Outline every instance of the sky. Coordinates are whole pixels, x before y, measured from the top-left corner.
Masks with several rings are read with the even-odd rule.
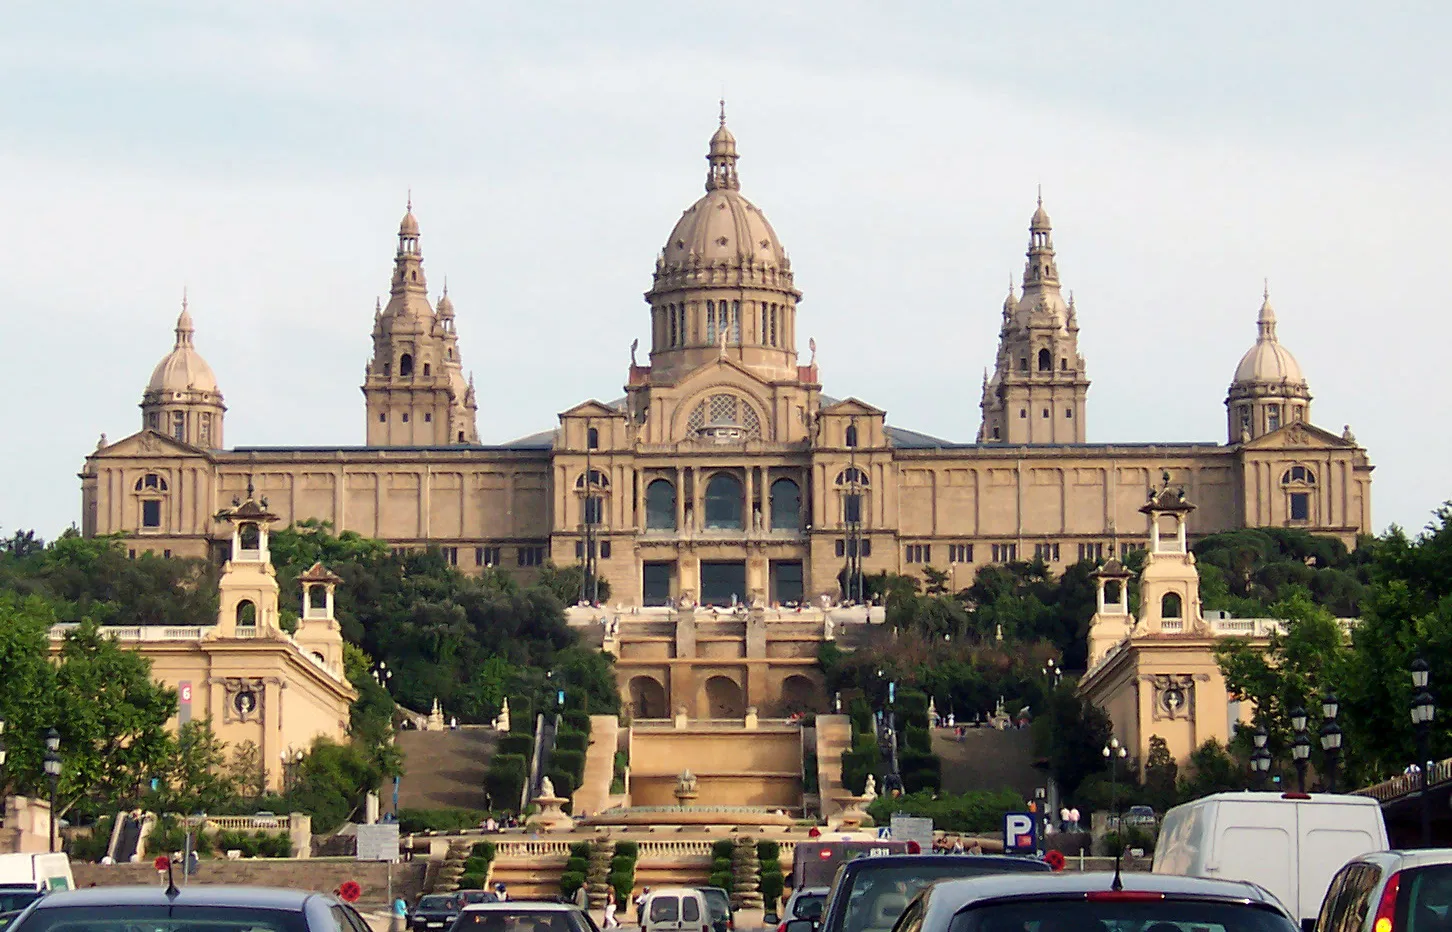
[[[10,376],[1,400],[10,454],[0,458],[0,533],[31,527],[48,539],[79,519],[79,468],[103,431],[112,442],[140,429],[139,399],[153,366],[170,350],[183,290],[225,399],[228,446],[361,444],[365,429],[361,382],[377,295],[386,295],[398,223],[411,190],[432,293],[448,278],[465,365],[477,378],[480,440],[495,444],[551,427],[576,402],[620,397],[634,338],[649,346],[646,303],[655,256],[679,216],[703,191],[706,147],[723,94],[741,155],[742,192],[765,211],[789,253],[800,289],[799,344],[815,338],[825,393],[882,406],[893,424],[961,442],[975,438],[982,368],[991,365],[1007,279],[1019,276],[1037,189],[1053,219],[1061,280],[1075,296],[1089,378],[1089,441],[1225,441],[1225,392],[1240,355],[1251,346],[1265,278],[1279,318],[1279,337],[1301,363],[1314,396],[1312,421],[1339,434],[1348,423],[1374,463],[1373,526],[1421,529],[1452,491],[1448,391],[1445,221],[1452,209],[1451,6],[1439,3],[930,3],[380,2],[369,0],[98,2],[9,0],[0,49],[0,333]]]

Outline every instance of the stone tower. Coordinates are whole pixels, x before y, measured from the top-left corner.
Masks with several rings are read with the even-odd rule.
[[[1311,396],[1308,385],[1295,358],[1277,339],[1277,321],[1269,299],[1267,285],[1258,317],[1256,342],[1244,355],[1238,365],[1226,399],[1228,418],[1228,442],[1233,444],[1256,438],[1293,422],[1309,423]]]
[[[762,211],[740,194],[735,137],[725,125],[724,104],[719,126],[709,142],[706,193],[684,212],[657,258],[652,287],[645,295],[652,316],[650,365],[655,378],[670,381],[724,355],[767,379],[797,379],[795,309],[801,295],[794,285],[790,260]]]
[[[436,309],[430,307],[419,242],[419,227],[410,203],[398,230],[398,243],[388,305],[376,307],[373,332],[374,356],[365,367],[366,433],[368,446],[439,446],[477,443],[476,404],[472,383],[465,379],[455,330],[453,305],[445,290]]]
[[[269,529],[276,516],[267,511],[266,498],[257,501],[249,478],[247,499],[216,516],[232,526],[231,555],[224,565],[219,583],[219,614],[214,636],[221,638],[264,638],[281,636],[278,609],[279,589],[274,568],[270,562]]]
[[[343,579],[327,569],[320,561],[297,578],[302,588],[302,598],[299,622],[294,638],[295,643],[325,669],[340,677],[344,675],[343,644],[341,629],[334,612],[335,588]]]
[[[1147,502],[1139,510],[1149,518],[1150,541],[1143,570],[1140,575],[1140,605],[1134,634],[1192,633],[1204,627],[1195,557],[1188,547],[1187,532],[1188,515],[1196,508],[1186,499],[1183,489],[1171,490],[1169,475],[1166,471],[1160,490],[1150,489]]]
[[[144,428],[161,432],[177,440],[207,449],[220,449],[223,445],[223,420],[225,408],[213,371],[194,346],[194,326],[184,295],[181,312],[176,323],[174,348],[154,369],[141,401]]]
[[[1040,198],[1030,224],[1030,238],[1020,297],[1015,297],[1012,285],[1003,306],[999,345],[993,376],[984,378],[981,405],[983,414],[978,442],[1055,444],[1082,443],[1086,441],[1085,410],[1089,383],[1077,340],[1079,328],[1072,296],[1066,303],[1061,293],[1050,220]]]

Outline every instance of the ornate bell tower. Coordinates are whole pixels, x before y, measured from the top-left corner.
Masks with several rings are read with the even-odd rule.
[[[1186,499],[1183,489],[1171,490],[1169,472],[1164,472],[1162,489],[1150,489],[1148,500],[1139,510],[1150,519],[1150,544],[1145,565],[1141,574],[1140,605],[1135,634],[1180,633],[1200,632],[1204,628],[1195,558],[1187,543],[1187,518],[1196,507]]]
[[[267,510],[266,499],[256,500],[250,479],[246,499],[216,516],[232,526],[231,555],[224,565],[219,583],[219,614],[214,636],[221,638],[263,638],[280,636],[278,609],[279,590],[268,547],[269,527],[277,517]]]

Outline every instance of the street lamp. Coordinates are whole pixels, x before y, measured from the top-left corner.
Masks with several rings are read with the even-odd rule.
[[[1292,727],[1295,734],[1292,749],[1293,760],[1297,775],[1297,793],[1305,794],[1305,778],[1310,749],[1310,740],[1307,731],[1307,713],[1303,707],[1298,706],[1291,710]]]
[[[1253,735],[1254,750],[1252,753],[1250,763],[1255,776],[1257,788],[1264,789],[1265,780],[1272,760],[1271,753],[1267,748],[1268,734],[1264,724],[1260,724],[1256,729]]]
[[[1320,738],[1326,762],[1326,792],[1335,793],[1337,765],[1342,745],[1342,731],[1336,721],[1339,708],[1339,703],[1334,693],[1328,692],[1322,699],[1322,709],[1324,721],[1320,734]]]
[[[1431,766],[1429,751],[1430,730],[1435,717],[1436,709],[1434,698],[1428,689],[1429,675],[1429,666],[1425,660],[1419,657],[1411,665],[1410,669],[1413,686],[1417,691],[1411,702],[1411,718],[1417,733],[1420,779],[1420,795],[1422,842],[1424,848],[1432,847],[1431,810],[1428,795],[1429,773]]]
[[[393,671],[388,668],[385,661],[380,660],[372,671],[372,675],[376,682],[387,691],[389,683],[393,676]]]
[[[1119,830],[1117,799],[1117,762],[1127,757],[1127,749],[1122,746],[1117,737],[1111,736],[1110,740],[1102,750],[1103,757],[1108,761],[1111,774],[1111,812],[1115,817],[1117,833]]]
[[[61,772],[61,760],[59,755],[60,739],[58,731],[53,727],[49,729],[45,740],[46,752],[43,763],[44,771],[49,779],[50,827],[50,853],[57,851],[57,801],[58,783]]]
[[[1057,688],[1061,679],[1063,671],[1061,666],[1057,665],[1053,657],[1046,660],[1042,672],[1048,680],[1051,688]]]

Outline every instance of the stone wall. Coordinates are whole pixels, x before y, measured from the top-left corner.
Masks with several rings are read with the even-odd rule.
[[[361,904],[387,904],[389,864],[377,862],[359,862],[352,859],[315,858],[306,860],[284,859],[202,860],[197,874],[188,879],[188,884],[209,885],[218,884],[273,887],[330,892],[347,880],[355,880],[363,889]],[[72,868],[78,887],[158,884],[160,876],[149,860],[143,863],[105,865],[73,861]],[[422,891],[426,860],[413,860],[392,865],[394,896],[402,895],[410,901]],[[178,873],[177,882],[183,881]]]

